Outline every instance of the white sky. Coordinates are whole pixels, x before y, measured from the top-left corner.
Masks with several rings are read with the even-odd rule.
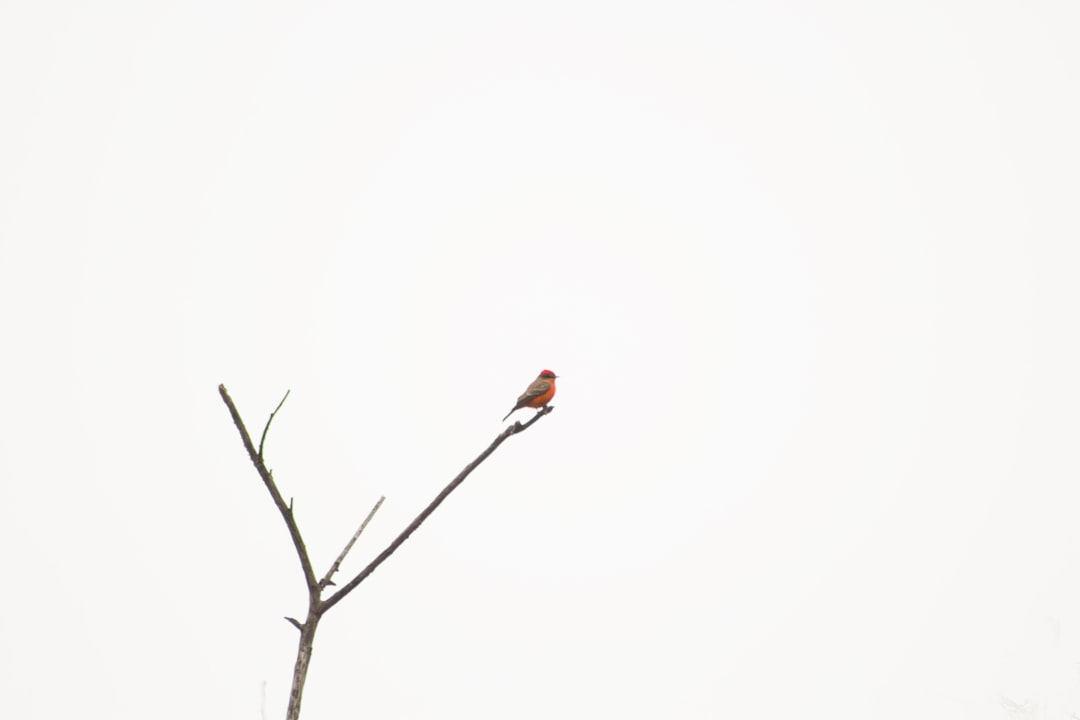
[[[354,573],[505,426],[498,421],[542,367],[561,374],[556,412],[500,448],[409,542],[320,626],[303,718],[1007,718],[1000,697],[1031,702],[1040,720],[1080,714],[1080,378],[1080,216],[1080,6],[1073,2],[462,2],[450,3],[11,2],[0,5],[0,307],[5,385],[0,415],[1,695],[10,718],[260,718],[264,682],[266,718],[283,717],[297,634],[281,617],[304,614],[303,582],[285,529],[247,459],[215,388],[225,382],[254,432],[288,388],[293,393],[273,427],[266,452],[322,572],[381,493],[389,498],[344,569]]]

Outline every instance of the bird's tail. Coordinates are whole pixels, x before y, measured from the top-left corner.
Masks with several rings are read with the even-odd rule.
[[[517,406],[515,406],[511,411],[507,413],[507,414],[502,420],[503,422],[514,412],[518,409],[521,409]]]

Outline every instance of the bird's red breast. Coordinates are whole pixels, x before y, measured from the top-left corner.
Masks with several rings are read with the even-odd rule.
[[[556,376],[551,370],[543,370],[537,378],[519,398],[517,403],[517,407],[531,407],[536,408],[545,406],[553,397],[556,391],[555,380]]]

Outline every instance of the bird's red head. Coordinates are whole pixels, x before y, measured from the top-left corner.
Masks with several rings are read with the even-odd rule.
[[[553,379],[559,377],[555,373],[550,370],[545,369],[540,373],[540,377],[546,379]]]

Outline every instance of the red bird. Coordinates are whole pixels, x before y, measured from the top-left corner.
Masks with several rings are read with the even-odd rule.
[[[516,405],[503,419],[504,422],[513,412],[525,407],[538,408],[547,406],[556,392],[555,380],[558,376],[550,370],[544,369],[537,378],[518,399]]]

